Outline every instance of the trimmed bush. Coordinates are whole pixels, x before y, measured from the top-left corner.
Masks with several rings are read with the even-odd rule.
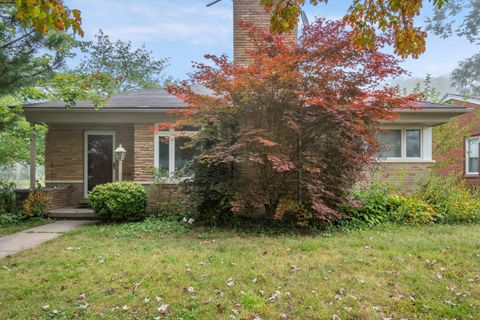
[[[144,217],[147,203],[147,194],[145,190],[141,185],[131,182],[115,182],[96,186],[89,194],[90,203],[95,213],[99,218],[110,221],[125,221],[136,220]]]
[[[50,202],[50,198],[46,192],[42,190],[34,190],[29,192],[28,198],[25,200],[23,208],[24,208],[25,215],[29,217],[46,216],[48,212],[48,207]]]

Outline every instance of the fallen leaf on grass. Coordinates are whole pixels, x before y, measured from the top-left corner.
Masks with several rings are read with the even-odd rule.
[[[227,281],[227,286],[231,287],[234,286],[235,282],[235,279],[231,277],[231,279],[230,277]]]
[[[278,291],[276,291],[270,296],[268,300],[271,302],[275,301],[281,294],[281,292],[277,290]]]
[[[157,308],[157,311],[164,313],[168,311],[169,305],[167,304],[162,304],[161,306]]]

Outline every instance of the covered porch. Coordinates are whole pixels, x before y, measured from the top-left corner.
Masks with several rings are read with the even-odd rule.
[[[133,181],[143,185],[150,194],[149,205],[155,205],[160,192],[154,182],[155,149],[155,126],[160,123],[176,121],[171,112],[179,107],[180,102],[162,90],[153,90],[142,93],[114,95],[105,106],[97,110],[86,103],[68,109],[62,102],[49,102],[24,106],[25,115],[30,124],[43,123],[49,127],[45,140],[45,190],[56,190],[55,201],[52,201],[50,211],[54,213],[65,208],[80,208],[88,206],[88,193],[96,185],[119,180],[120,163],[115,156],[115,151],[120,145],[125,149],[126,154],[121,166],[122,170],[122,181]],[[32,134],[30,152],[30,190],[36,189],[35,173],[36,155],[36,137]],[[151,102],[145,100],[150,97]]]

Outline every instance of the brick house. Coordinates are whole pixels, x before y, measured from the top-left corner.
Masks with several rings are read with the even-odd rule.
[[[57,190],[61,188],[64,200],[57,202],[56,206],[76,206],[86,201],[88,192],[97,184],[115,181],[118,170],[114,155],[114,149],[121,144],[127,152],[123,167],[123,180],[134,181],[145,186],[150,194],[150,203],[154,203],[162,191],[154,182],[153,167],[161,168],[173,173],[184,165],[189,157],[189,152],[179,147],[182,142],[172,131],[155,133],[152,129],[155,124],[173,120],[173,116],[168,111],[187,107],[184,103],[160,89],[113,95],[105,106],[97,111],[90,103],[80,102],[73,108],[66,108],[62,102],[48,102],[25,105],[24,110],[27,120],[33,123],[45,123],[49,128],[46,138],[45,164],[46,186]],[[432,127],[447,122],[453,117],[468,112],[466,108],[447,105],[427,103],[419,103],[419,109],[398,110],[399,116],[394,123],[384,123],[384,130],[379,138],[384,147],[378,165],[391,176],[394,183],[400,183],[399,174],[403,175],[402,182],[408,184],[427,171],[432,162]],[[251,46],[246,31],[236,27],[238,21],[246,21],[268,29],[270,19],[257,0],[233,0],[234,26],[234,60],[238,63],[249,63],[245,51]],[[32,137],[32,146],[31,163],[35,163],[35,137]],[[289,37],[297,39],[294,31]],[[35,187],[35,181],[31,181],[31,187]],[[35,177],[34,171],[31,176]]]
[[[479,154],[480,132],[480,122],[478,122],[478,110],[480,110],[480,96],[471,96],[467,98],[463,96],[455,94],[447,94],[442,98],[442,102],[461,107],[468,108],[474,112],[462,115],[455,119],[460,127],[468,129],[460,136],[458,136],[456,144],[448,151],[442,154],[434,154],[434,158],[440,165],[435,170],[438,175],[443,176],[453,175],[465,181],[465,183],[472,186],[476,186],[480,185],[479,172]]]

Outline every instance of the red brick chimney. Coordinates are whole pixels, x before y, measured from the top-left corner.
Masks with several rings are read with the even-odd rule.
[[[270,14],[265,11],[264,6],[260,4],[260,0],[234,0],[233,3],[234,38],[234,62],[247,65],[250,59],[246,51],[253,49],[253,44],[248,35],[248,31],[238,27],[238,22],[244,22],[251,23],[262,29],[269,30],[270,26]],[[297,41],[297,28],[290,33],[285,35],[286,37],[291,38],[294,43]]]

